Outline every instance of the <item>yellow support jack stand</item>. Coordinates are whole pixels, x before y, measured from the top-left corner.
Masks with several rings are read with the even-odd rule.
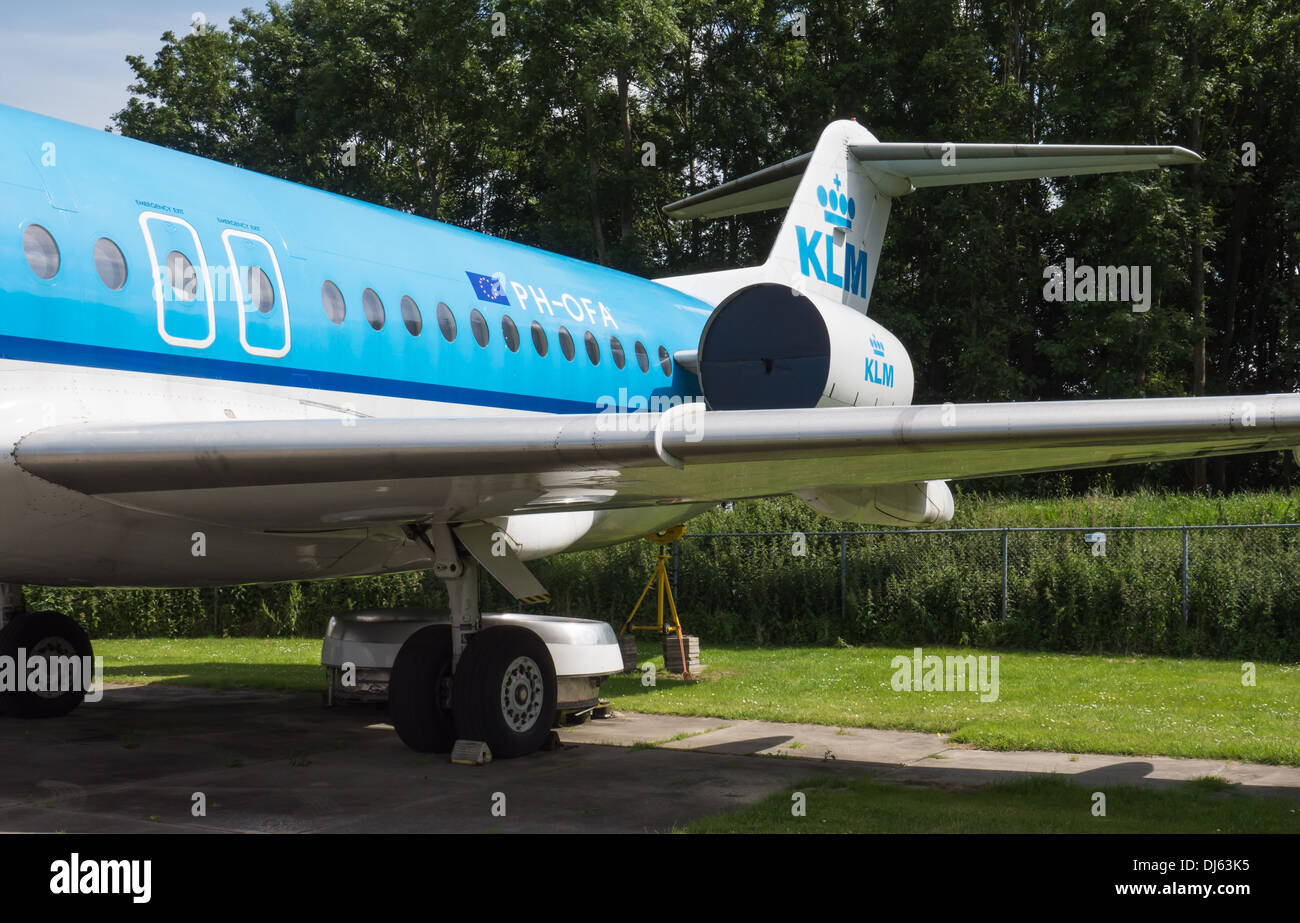
[[[679,525],[663,532],[650,534],[644,537],[660,546],[655,569],[619,633],[620,639],[629,628],[633,630],[657,631],[665,635],[675,632],[677,636],[685,678],[691,678],[686,657],[682,630],[666,567],[667,547],[684,535],[684,525]],[[631,624],[647,594],[657,582],[657,619],[654,624],[636,625]],[[665,614],[664,605],[666,596],[672,617],[672,625],[665,627]]]

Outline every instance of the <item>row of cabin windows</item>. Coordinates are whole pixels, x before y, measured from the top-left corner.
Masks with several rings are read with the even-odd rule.
[[[60,251],[52,235],[42,225],[30,224],[23,233],[24,253],[31,269],[42,279],[51,279],[57,274],[61,261]],[[124,287],[127,279],[127,266],[121,249],[109,238],[98,238],[93,249],[93,260],[100,279],[109,290],[118,291]],[[182,253],[173,249],[166,258],[167,278],[177,298],[184,301],[194,300],[197,294],[197,274],[191,261]],[[248,267],[245,281],[250,301],[259,312],[269,314],[275,305],[275,290],[264,270],[256,265]],[[327,279],[321,289],[322,304],[329,319],[336,325],[342,324],[346,316],[346,302],[338,286]],[[362,294],[362,309],[366,320],[376,332],[385,326],[386,314],[381,298],[372,288],[365,288]],[[404,295],[400,302],[401,319],[411,337],[419,336],[423,329],[422,313],[412,297]],[[439,301],[436,312],[439,329],[447,343],[454,342],[458,331],[456,319],[449,305]],[[486,347],[490,339],[489,324],[477,307],[469,314],[472,337],[480,347]],[[518,328],[510,315],[503,315],[501,325],[503,339],[510,352],[519,352],[521,341]],[[530,327],[531,340],[537,355],[544,357],[549,353],[549,339],[543,327],[535,320]],[[556,333],[565,361],[573,361],[577,352],[570,330],[562,325]],[[592,366],[600,365],[601,345],[592,331],[586,331],[583,338],[585,351]],[[608,344],[611,358],[617,369],[623,369],[627,363],[624,348],[618,337],[610,336]],[[636,341],[633,346],[637,364],[643,373],[649,372],[650,356],[642,342]],[[672,375],[672,359],[666,348],[661,345],[658,349],[659,365],[666,376]]]
[[[52,279],[60,268],[61,256],[58,246],[50,232],[40,225],[33,224],[26,227],[22,240],[25,256],[33,272],[42,279]],[[93,248],[93,260],[98,274],[105,285],[112,290],[119,290],[125,285],[127,273],[126,264],[120,248],[108,238],[99,238]]]
[[[322,305],[329,319],[336,324],[342,324],[346,316],[346,302],[336,283],[326,280],[321,289]],[[362,309],[368,323],[376,330],[382,329],[385,322],[385,310],[379,295],[367,287],[362,293]],[[402,319],[411,336],[419,336],[423,327],[422,315],[416,302],[407,294],[401,300]],[[439,330],[448,344],[455,341],[458,331],[455,315],[446,303],[438,302],[436,312]],[[469,316],[471,334],[479,347],[487,347],[491,336],[488,321],[476,307]],[[520,332],[515,322],[507,313],[501,319],[501,334],[507,348],[512,353],[519,351],[521,344]],[[546,331],[539,322],[533,321],[530,327],[531,340],[537,355],[544,357],[549,353],[549,341]],[[562,325],[557,332],[561,352],[566,361],[574,361],[576,352],[573,335]],[[585,351],[592,366],[599,365],[601,358],[601,345],[594,333],[586,331],[583,338]],[[627,363],[623,345],[617,336],[610,336],[608,344],[611,358],[617,369],[623,369]],[[644,344],[636,340],[634,350],[638,367],[644,373],[650,370],[650,357]],[[666,376],[672,375],[672,359],[666,348],[658,346],[659,365]]]
[[[61,254],[56,242],[48,230],[39,225],[31,224],[23,232],[24,252],[30,267],[38,277],[48,280],[56,276],[61,264]],[[118,291],[125,286],[128,274],[126,261],[120,248],[110,238],[99,238],[94,245],[92,255],[96,271],[104,285],[111,290]],[[196,299],[198,278],[196,270],[188,257],[179,251],[173,250],[166,257],[166,275],[175,297],[183,302]],[[257,310],[265,314],[270,313],[275,303],[275,289],[266,273],[260,266],[252,265],[247,267],[244,283],[249,299]]]

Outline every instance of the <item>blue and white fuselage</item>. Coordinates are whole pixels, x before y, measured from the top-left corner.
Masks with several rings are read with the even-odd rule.
[[[900,340],[866,315],[892,201],[920,187],[1146,169],[1201,161],[1182,147],[883,143],[855,121],[828,124],[812,152],[666,207],[673,218],[707,218],[789,206],[768,259],[760,266],[652,281],[157,147],[0,106],[0,584],[200,585],[390,572],[453,560],[427,543],[429,533],[467,543],[485,527],[510,539],[494,576],[505,584],[529,558],[626,539],[684,521],[717,500],[788,494],[841,521],[918,525],[949,520],[954,506],[947,479],[1294,447],[1291,397],[1236,403],[1213,400],[911,405],[915,371]]]
[[[697,343],[711,306],[649,280],[173,151],[0,106],[0,319],[0,441],[9,448],[32,430],[68,423],[391,417],[600,412],[622,403],[636,410],[669,406],[698,395],[696,377],[677,368],[670,356]],[[158,530],[145,527],[148,517],[50,485],[20,471],[7,454],[1,465],[0,580],[113,584],[186,584],[375,572],[402,566],[405,543],[383,528],[287,537],[259,532],[227,537],[226,552],[198,567],[183,547],[199,522]],[[594,530],[602,541],[634,534],[681,518],[681,511],[623,511],[624,526]],[[539,554],[558,550],[583,536],[562,528],[562,546],[533,548]]]

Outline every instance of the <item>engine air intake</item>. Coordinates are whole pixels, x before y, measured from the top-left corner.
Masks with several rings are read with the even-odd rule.
[[[713,312],[701,336],[698,358],[701,386],[710,407],[717,410],[816,407],[828,380],[831,358],[831,343],[826,322],[811,300],[783,285],[764,283],[741,289],[727,298]]]

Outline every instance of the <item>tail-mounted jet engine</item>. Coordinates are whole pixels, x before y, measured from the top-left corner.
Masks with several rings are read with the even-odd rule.
[[[716,307],[703,331],[696,357],[702,392],[711,410],[788,409],[843,406],[910,405],[915,382],[909,357],[897,338],[865,315],[842,304],[771,282],[739,289]],[[839,520],[891,525],[945,522],[952,518],[954,498],[943,480],[897,484],[826,486],[797,492],[798,497],[819,512]]]
[[[713,311],[701,335],[697,358],[701,387],[710,408],[720,410],[838,406],[906,405],[911,402],[914,381],[911,363],[901,343],[882,326],[856,310],[816,295],[803,294],[783,285],[764,283],[743,288],[724,299]]]

